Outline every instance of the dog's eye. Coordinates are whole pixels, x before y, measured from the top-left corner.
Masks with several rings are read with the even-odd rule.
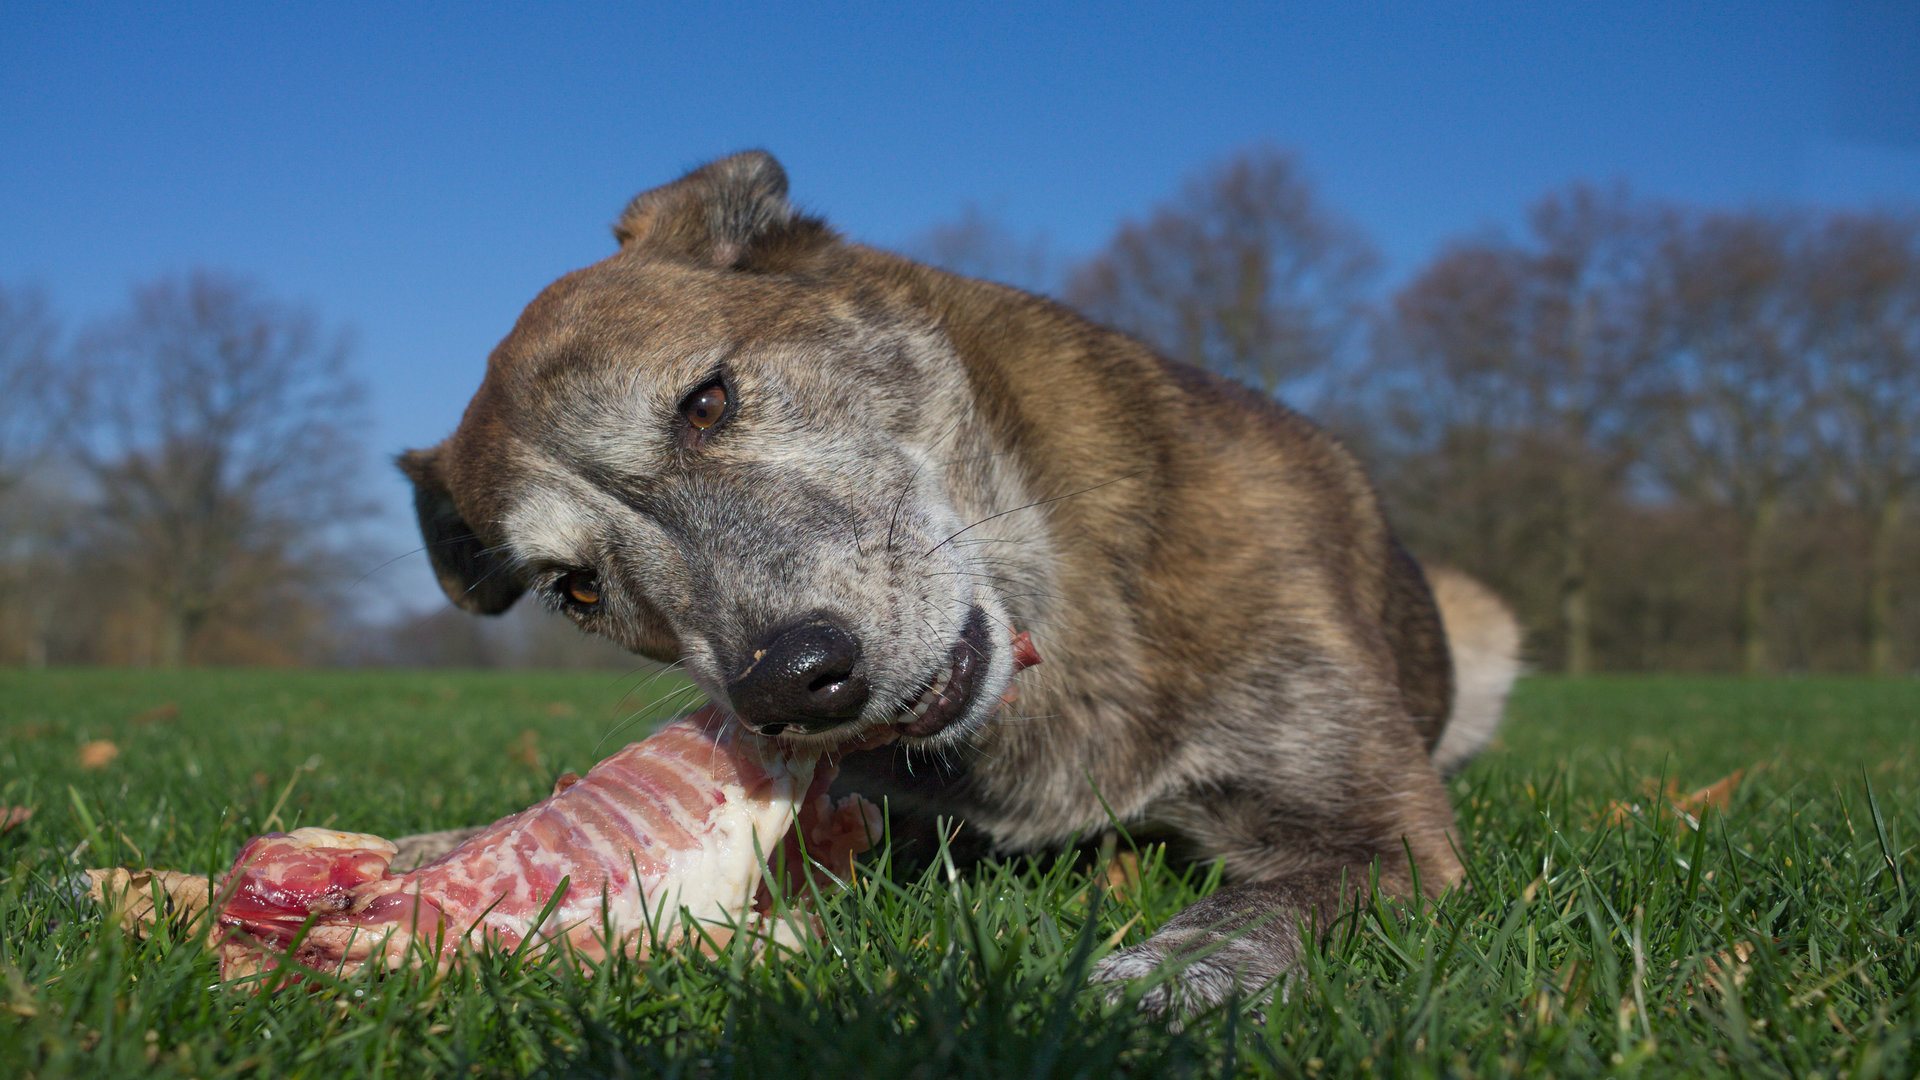
[[[727,401],[727,394],[723,385],[716,382],[704,387],[688,398],[683,407],[683,415],[693,428],[704,431],[720,421],[725,412]]]
[[[562,596],[579,605],[589,607],[598,603],[601,596],[595,576],[591,572],[577,571],[565,575],[559,581],[557,587]]]

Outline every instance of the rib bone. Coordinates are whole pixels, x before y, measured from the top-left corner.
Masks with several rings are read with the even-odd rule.
[[[389,968],[430,959],[444,967],[464,948],[485,944],[541,951],[565,942],[585,957],[705,940],[719,944],[743,927],[784,942],[807,929],[803,921],[772,919],[765,879],[769,856],[799,847],[787,834],[796,821],[808,857],[843,873],[879,830],[878,810],[854,796],[833,807],[825,793],[834,765],[742,731],[709,706],[604,760],[582,777],[563,776],[552,795],[525,811],[502,819],[435,861],[405,874],[389,871],[397,847],[380,837],[310,827],[258,837],[244,847],[221,887],[216,943],[226,979],[274,968],[286,954],[306,967],[347,972],[373,962]],[[789,863],[789,882],[806,880]]]

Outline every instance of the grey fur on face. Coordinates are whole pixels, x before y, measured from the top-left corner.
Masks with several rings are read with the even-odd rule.
[[[992,625],[1007,626],[1018,616],[1002,598],[1002,583],[1040,588],[1044,574],[1020,576],[1004,557],[982,566],[983,546],[1019,528],[982,520],[1029,500],[1017,474],[978,443],[958,359],[941,335],[910,320],[894,320],[791,285],[750,299],[777,307],[772,319],[712,311],[707,326],[660,326],[649,305],[636,320],[625,303],[609,305],[601,297],[651,291],[667,306],[708,272],[656,268],[643,283],[612,267],[613,285],[591,272],[562,280],[535,307],[563,325],[525,318],[501,349],[516,360],[513,407],[504,411],[488,447],[518,481],[498,497],[489,532],[502,570],[586,628],[655,658],[676,660],[717,703],[728,704],[728,683],[750,664],[754,645],[781,625],[812,615],[829,616],[860,641],[870,696],[858,722],[835,734],[835,742],[893,721],[938,674],[976,607]],[[972,706],[938,737],[958,741],[993,712],[1013,672],[1006,647],[989,648]],[[726,423],[694,446],[683,436],[679,407],[689,393],[718,379],[728,398]],[[568,602],[558,583],[577,573],[591,575],[600,597],[590,608]]]

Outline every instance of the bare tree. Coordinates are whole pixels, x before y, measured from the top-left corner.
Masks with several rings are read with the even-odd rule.
[[[1138,336],[1170,356],[1274,391],[1293,378],[1319,371],[1351,343],[1363,325],[1366,286],[1378,262],[1362,232],[1322,204],[1293,156],[1271,149],[1255,149],[1243,153],[1190,179],[1176,198],[1155,208],[1145,221],[1124,223],[1107,247],[1069,275],[1066,299],[1096,319]]]
[[[1530,533],[1557,551],[1557,615],[1566,671],[1580,675],[1593,669],[1592,547],[1595,516],[1614,497],[1638,449],[1638,413],[1647,393],[1660,322],[1654,279],[1658,209],[1638,204],[1622,189],[1604,191],[1578,184],[1537,203],[1528,216],[1528,234],[1517,242],[1499,236],[1451,247],[1397,296],[1384,343],[1391,363],[1410,375],[1418,407],[1401,411],[1403,428],[1411,420],[1428,426],[1427,443],[1444,453],[1470,455],[1460,466],[1482,478],[1498,470],[1506,475],[1507,490],[1485,492],[1491,501],[1476,517],[1535,517]],[[1531,476],[1547,497],[1536,502],[1522,496],[1525,476]]]
[[[205,271],[136,287],[126,314],[85,337],[77,370],[83,425],[73,440],[74,453],[93,485],[100,531],[100,560],[118,569],[149,610],[153,662],[176,666],[190,658],[196,638],[221,616],[256,618],[286,606],[262,604],[262,597],[310,595],[325,583],[329,535],[368,510],[357,489],[362,389],[346,368],[347,345],[341,335],[325,330],[312,312],[270,300],[254,285]]]
[[[1798,249],[1802,223],[1790,217],[1757,213],[1705,213],[1691,216],[1673,229],[1668,248],[1667,320],[1672,351],[1666,364],[1668,413],[1660,425],[1659,464],[1668,483],[1683,496],[1731,514],[1739,533],[1738,637],[1743,670],[1756,674],[1770,668],[1767,639],[1771,560],[1784,505],[1797,486],[1809,479],[1814,425],[1805,371],[1816,346],[1809,314],[1807,261]]]
[[[1056,291],[1057,267],[1043,236],[1020,237],[997,215],[989,213],[976,204],[967,203],[953,220],[934,224],[907,246],[906,253],[916,259],[961,275],[993,281],[1044,295]]]
[[[37,667],[47,662],[47,632],[57,597],[45,584],[57,565],[57,538],[67,516],[67,502],[44,481],[50,452],[61,426],[53,393],[57,326],[38,290],[0,288],[0,660],[18,660]]]
[[[1863,633],[1868,670],[1881,674],[1893,673],[1897,664],[1893,637],[1895,554],[1906,505],[1920,482],[1920,218],[1880,214],[1833,216],[1810,239],[1807,292],[1815,349],[1807,370],[1819,416],[1815,431],[1833,493],[1864,520],[1867,538]]]
[[[1523,495],[1538,473],[1511,445],[1524,406],[1512,392],[1526,267],[1518,252],[1503,244],[1472,243],[1450,248],[1396,296],[1375,337],[1373,361],[1354,373],[1334,412],[1351,443],[1366,449],[1392,505],[1395,524],[1424,556],[1452,563],[1511,595],[1521,594],[1522,550],[1538,546],[1527,537],[1538,528],[1537,501]]]
[[[1592,669],[1593,609],[1591,571],[1594,520],[1601,506],[1614,496],[1640,448],[1638,422],[1645,401],[1661,322],[1655,279],[1654,228],[1662,212],[1634,204],[1624,191],[1602,192],[1579,185],[1537,204],[1529,218],[1535,248],[1531,255],[1525,380],[1533,427],[1528,440],[1553,466],[1559,513],[1559,602],[1568,672],[1582,675]]]
[[[50,389],[54,373],[53,351],[57,330],[44,298],[37,290],[0,288],[0,495],[4,495],[31,467],[43,459],[57,429]]]

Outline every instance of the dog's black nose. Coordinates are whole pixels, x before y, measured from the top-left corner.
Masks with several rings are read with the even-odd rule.
[[[863,653],[859,640],[824,615],[814,615],[771,632],[753,652],[744,670],[727,686],[728,694],[738,715],[756,729],[765,730],[775,725],[796,725],[808,731],[823,730],[857,717],[868,700],[869,688],[865,675],[856,669]]]

